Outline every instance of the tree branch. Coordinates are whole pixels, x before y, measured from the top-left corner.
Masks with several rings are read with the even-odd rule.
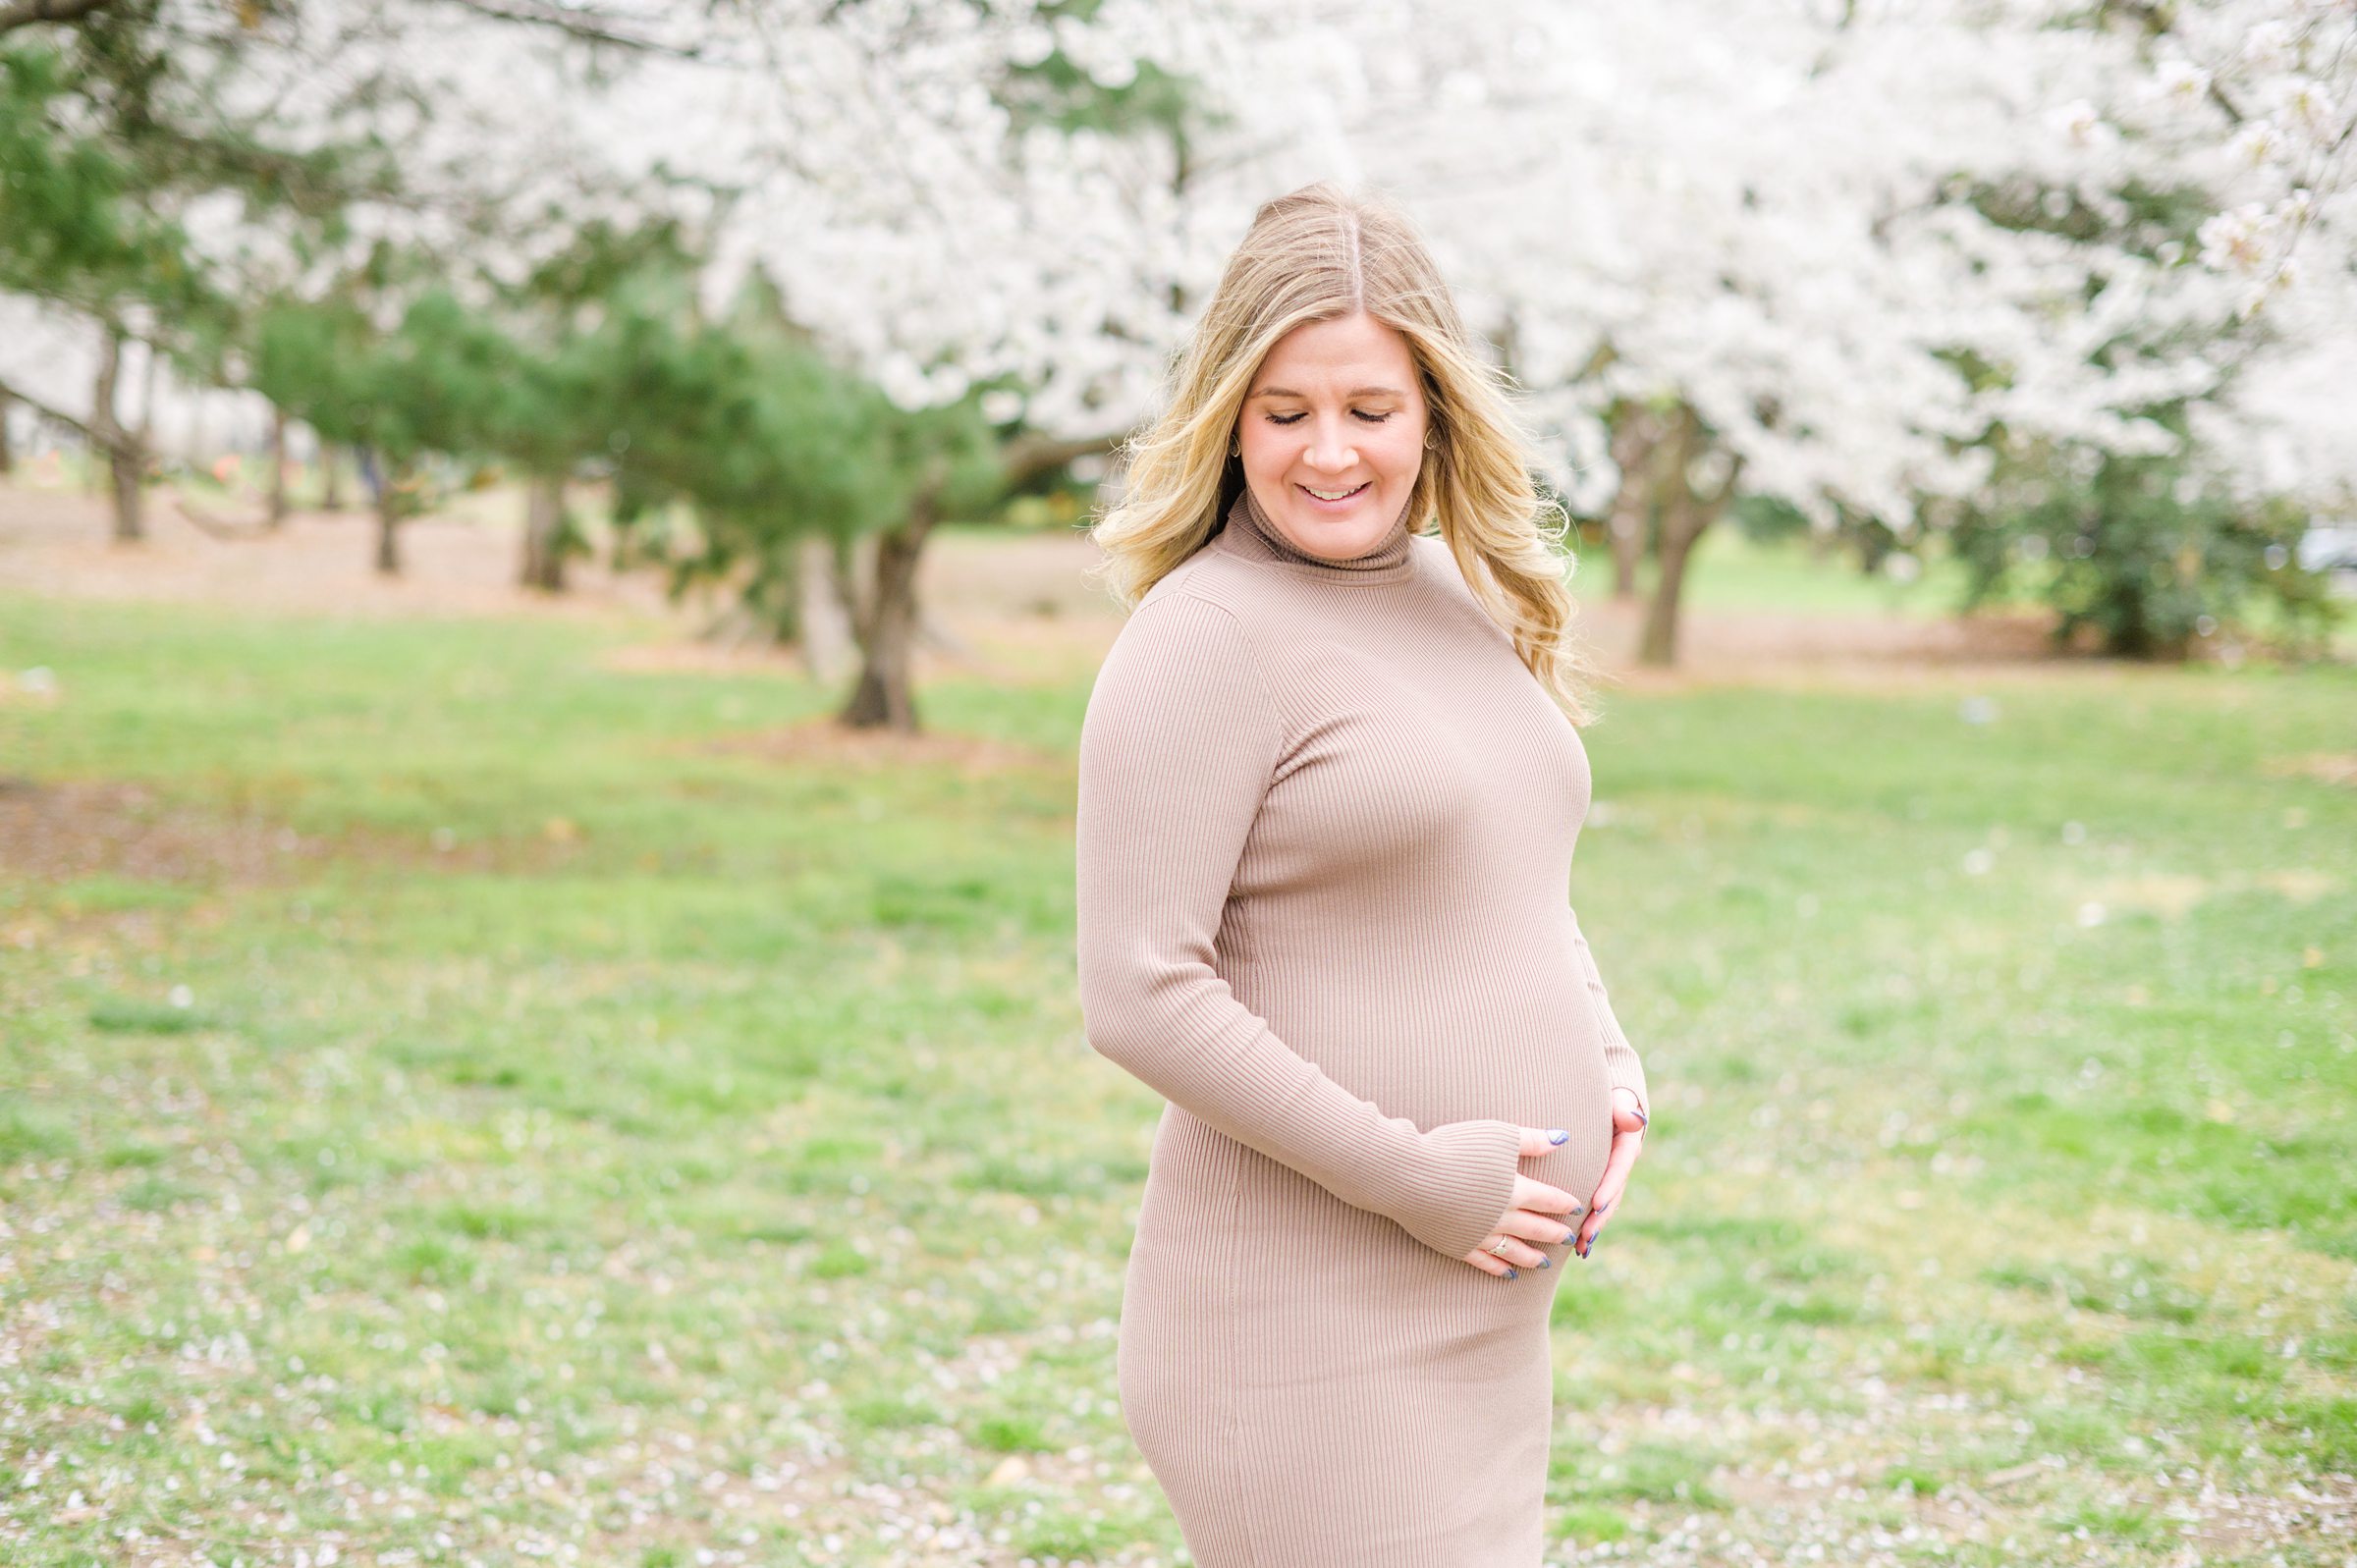
[[[684,58],[695,58],[697,50],[640,34],[620,30],[615,18],[569,4],[564,0],[445,0],[462,9],[492,20],[529,26],[549,27],[585,42],[609,45],[634,52],[664,54]]]
[[[45,22],[70,23],[112,4],[114,0],[15,0],[10,4],[0,7],[0,34],[20,27]]]
[[[193,503],[176,488],[170,488],[169,493],[175,507],[186,519],[211,538],[228,542],[242,542],[269,537],[273,529],[266,510],[250,518],[233,522],[226,521]]]
[[[1034,434],[1026,434],[1010,443],[1004,454],[1006,480],[1011,487],[1018,486],[1085,456],[1111,454],[1121,437],[1112,435],[1072,439],[1056,439]]]
[[[0,381],[0,392],[25,405],[40,416],[68,426],[94,443],[108,445],[90,423],[25,392],[9,382]]]

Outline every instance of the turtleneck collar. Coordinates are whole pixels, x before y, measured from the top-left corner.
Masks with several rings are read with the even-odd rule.
[[[1236,553],[1285,568],[1297,573],[1347,585],[1398,581],[1413,575],[1415,566],[1411,533],[1405,523],[1405,508],[1382,542],[1365,554],[1340,562],[1311,556],[1289,543],[1263,512],[1247,484],[1230,508],[1222,536]]]

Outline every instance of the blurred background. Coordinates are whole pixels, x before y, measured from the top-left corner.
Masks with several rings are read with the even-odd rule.
[[[0,1559],[28,1564],[1131,1564],[1187,1560],[1114,1394],[1120,1284],[1158,1101],[1086,1046],[1071,977],[1074,744],[1120,609],[1082,575],[1130,433],[1259,202],[1319,178],[1387,189],[1424,226],[1472,329],[1524,389],[1605,688],[1573,899],[1654,1087],[1657,1117],[1624,1213],[1557,1290],[1551,1562],[2348,1564],[2357,1522],[2357,16],[2343,0],[2166,4],[1206,0],[0,0]]]

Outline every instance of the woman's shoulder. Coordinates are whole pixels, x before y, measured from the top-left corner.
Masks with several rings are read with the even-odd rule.
[[[1084,733],[1132,731],[1168,734],[1204,726],[1232,739],[1258,726],[1275,724],[1274,679],[1261,623],[1252,621],[1250,595],[1236,593],[1226,572],[1198,554],[1165,575],[1142,597],[1117,634],[1100,667],[1089,699]]]
[[[1216,536],[1154,583],[1131,613],[1132,624],[1154,607],[1174,601],[1190,601],[1226,612],[1241,627],[1263,623],[1279,613],[1282,593],[1272,592],[1280,586],[1248,562],[1219,547]]]

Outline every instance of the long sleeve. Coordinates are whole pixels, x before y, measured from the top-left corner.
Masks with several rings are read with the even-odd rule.
[[[1238,862],[1270,779],[1288,744],[1285,726],[1233,614],[1186,592],[1172,592],[1139,608],[1108,656],[1090,699],[1080,740],[1076,823],[1076,913],[1079,997],[1091,1046],[1210,1127],[1302,1173],[1346,1203],[1393,1218],[1419,1241],[1452,1258],[1476,1248],[1508,1207],[1518,1169],[1519,1132],[1512,1123],[1484,1117],[1421,1128],[1353,1094],[1289,1048],[1238,999],[1215,967],[1215,941]]]
[[[1601,1027],[1604,1054],[1612,1086],[1629,1088],[1637,1098],[1640,1112],[1650,1119],[1650,1105],[1641,1058],[1618,1025],[1595,960],[1574,913],[1571,918],[1573,946]]]

